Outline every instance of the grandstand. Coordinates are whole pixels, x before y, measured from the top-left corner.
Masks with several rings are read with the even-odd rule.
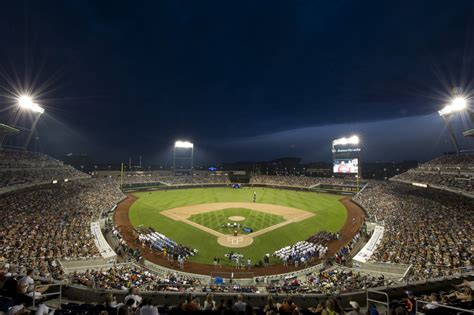
[[[62,162],[40,153],[34,153],[21,151],[3,150],[0,153],[0,192],[11,191],[41,184],[53,183],[53,181],[60,182],[67,180],[71,180],[90,177],[88,175],[81,172],[70,166],[66,165]]]
[[[367,211],[367,221],[384,229],[368,252],[360,250],[369,240],[362,231],[345,247],[319,265],[286,274],[261,277],[217,285],[212,278],[152,264],[144,260],[139,251],[129,249],[110,219],[116,204],[124,198],[116,178],[103,174],[93,178],[43,154],[9,151],[1,151],[2,191],[0,195],[1,237],[1,270],[4,283],[13,279],[20,281],[31,269],[33,278],[44,284],[57,283],[61,288],[61,298],[76,300],[79,294],[84,304],[55,305],[58,296],[55,285],[48,287],[44,294],[52,294],[50,304],[68,314],[93,313],[112,308],[96,290],[116,290],[117,298],[121,299],[130,287],[141,288],[141,298],[150,297],[156,303],[169,306],[184,303],[184,297],[169,294],[191,292],[204,299],[203,294],[214,293],[216,297],[229,298],[228,294],[245,293],[245,301],[263,310],[265,303],[259,296],[273,294],[278,301],[284,303],[281,294],[295,294],[294,300],[302,310],[316,306],[301,298],[303,294],[322,300],[330,296],[347,295],[336,302],[349,308],[348,300],[356,300],[365,306],[369,292],[390,292],[391,299],[401,299],[407,283],[418,295],[420,305],[431,301],[422,294],[443,291],[453,291],[440,294],[444,305],[460,308],[471,307],[463,279],[472,279],[472,241],[474,201],[466,196],[452,193],[453,183],[430,180],[428,188],[406,185],[404,181],[426,182],[417,177],[422,172],[438,172],[438,176],[458,171],[457,176],[471,174],[472,156],[441,157],[424,164],[387,182],[364,182],[364,188],[352,198]],[[177,177],[161,172],[126,175],[125,183],[131,184],[161,183],[169,187],[200,185],[230,184],[228,177],[204,174]],[[260,176],[252,176],[249,185],[261,185],[312,189],[322,184],[351,185],[351,180],[289,176]],[[294,248],[285,248],[275,253],[284,261],[286,253],[297,249],[314,251],[316,256],[323,257],[325,242],[338,236],[320,232]],[[159,232],[140,228],[137,233],[145,246],[161,246],[165,243],[178,244]],[[4,286],[2,307],[17,300],[21,292],[12,293]],[[175,247],[185,256],[195,254],[188,247]],[[364,252],[364,262],[357,261],[357,252]],[[379,308],[391,308],[387,303],[380,301]],[[458,290],[450,289],[451,284],[461,285]],[[36,304],[36,301],[26,299],[26,305]],[[160,308],[162,312],[177,312],[167,308]],[[447,191],[438,192],[436,183]],[[91,228],[97,223],[98,231]],[[463,192],[470,192],[465,185]],[[369,231],[369,237],[377,234]],[[433,285],[425,286],[427,280]],[[166,296],[156,292],[167,292]]]
[[[410,184],[426,185],[430,187],[449,191],[455,193],[464,194],[474,198],[474,153],[467,153],[459,155],[444,155],[421,165],[414,169],[408,171],[392,178],[393,181],[398,181]]]

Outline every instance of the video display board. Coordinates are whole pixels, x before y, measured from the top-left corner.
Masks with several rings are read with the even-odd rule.
[[[359,168],[359,162],[357,158],[353,159],[335,159],[333,162],[333,173],[342,174],[358,174]]]

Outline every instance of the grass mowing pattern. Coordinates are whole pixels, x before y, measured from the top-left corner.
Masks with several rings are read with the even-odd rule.
[[[199,250],[199,254],[193,257],[192,261],[211,264],[214,256],[221,256],[221,262],[226,262],[224,255],[232,250],[219,245],[216,237],[183,222],[178,222],[159,213],[164,210],[177,207],[207,203],[222,202],[253,202],[253,191],[257,192],[257,202],[288,206],[311,212],[316,215],[303,221],[289,224],[254,238],[254,242],[247,247],[236,250],[255,262],[262,259],[264,254],[271,253],[280,248],[305,239],[321,230],[335,232],[341,229],[347,217],[346,209],[338,200],[344,197],[339,195],[268,188],[244,188],[240,189],[224,188],[194,188],[192,189],[162,190],[150,192],[140,192],[135,194],[139,199],[134,202],[130,209],[129,216],[133,226],[145,225],[151,227],[178,242],[190,246]]]
[[[189,219],[190,220],[224,234],[232,235],[234,228],[222,227],[222,225],[234,222],[228,219],[231,216],[240,216],[245,217],[246,220],[235,222],[241,224],[242,227],[247,227],[252,228],[254,232],[285,221],[283,217],[281,216],[262,212],[244,208],[229,208],[215,211],[192,215]]]

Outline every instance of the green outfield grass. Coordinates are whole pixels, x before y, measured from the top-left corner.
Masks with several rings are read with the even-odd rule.
[[[220,256],[222,262],[224,255],[232,249],[218,245],[216,237],[183,222],[178,222],[159,213],[164,210],[181,206],[220,202],[252,202],[254,190],[257,194],[257,203],[264,203],[282,205],[308,211],[316,215],[303,221],[289,224],[255,238],[250,246],[233,250],[243,254],[254,262],[261,260],[264,254],[271,253],[280,248],[305,239],[321,230],[336,232],[342,228],[347,217],[346,208],[338,201],[343,197],[339,195],[268,188],[244,188],[240,189],[224,188],[195,188],[191,189],[161,190],[150,192],[140,192],[133,194],[138,197],[131,207],[129,214],[131,222],[134,226],[142,225],[151,227],[178,242],[192,247],[199,250],[199,254],[193,257],[192,261],[211,264],[214,256]]]
[[[236,222],[240,224],[243,227],[247,227],[252,228],[254,232],[279,223],[284,221],[284,217],[280,216],[244,208],[229,208],[215,211],[192,215],[189,219],[194,222],[207,227],[224,234],[232,234],[234,229],[224,226],[228,223],[234,223],[230,220],[228,218],[232,216],[240,216],[245,217],[245,220]]]

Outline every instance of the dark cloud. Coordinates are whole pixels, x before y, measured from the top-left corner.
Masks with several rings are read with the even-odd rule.
[[[44,149],[50,152],[80,151],[95,153],[99,159],[122,159],[135,151],[156,160],[176,138],[185,137],[205,144],[214,141],[228,141],[314,126],[333,125],[365,126],[367,122],[431,114],[440,108],[453,86],[470,87],[474,66],[473,33],[473,1],[461,0],[448,4],[444,1],[306,1],[240,1],[235,3],[198,1],[156,1],[138,4],[125,1],[25,1],[6,2],[0,11],[0,27],[2,34],[0,49],[2,72],[32,78],[39,73],[38,82],[53,81],[41,98],[53,122],[44,121],[39,128]],[[243,148],[232,156],[217,147],[203,155],[203,159],[242,159],[260,156],[299,154],[308,159],[318,157],[296,142],[280,144],[276,141],[263,154]],[[409,158],[413,152],[406,147],[387,152],[386,158]],[[423,139],[414,137],[414,148]]]

